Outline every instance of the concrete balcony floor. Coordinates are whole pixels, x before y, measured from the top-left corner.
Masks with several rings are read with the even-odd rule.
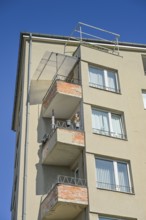
[[[87,194],[87,190],[86,186],[69,185],[63,184],[58,184],[54,186],[54,187],[51,191],[43,201],[41,204],[41,219],[44,220],[72,220],[76,217],[87,207],[88,203]]]
[[[45,117],[51,117],[52,115],[52,110],[54,109],[56,117],[61,119],[63,118],[67,118],[71,115],[73,111],[78,105],[82,96],[81,87],[80,85],[76,84],[69,83],[62,81],[56,81],[48,92],[43,100],[42,109],[42,116]]]
[[[53,165],[68,166],[72,165],[75,160],[77,159],[81,152],[84,148],[84,132],[79,130],[73,130],[62,128],[57,128],[52,135],[46,142],[43,147],[42,154],[42,163],[44,164]]]

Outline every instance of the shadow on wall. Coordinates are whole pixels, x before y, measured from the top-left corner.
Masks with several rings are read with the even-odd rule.
[[[41,117],[40,108],[39,111],[39,115],[38,120],[37,135],[37,139],[40,144],[38,152],[38,161],[39,161],[36,165],[37,172],[36,181],[36,194],[39,195],[43,195],[47,193],[49,189],[56,180],[58,175],[67,175],[72,176],[73,174],[73,172],[68,168],[70,167],[64,167],[48,165],[42,165],[41,159],[42,155],[42,143],[41,143],[44,136],[46,134],[49,132],[49,125],[50,121],[49,118],[43,118]]]
[[[49,125],[51,122],[49,118],[45,118],[39,117],[38,121],[37,134],[38,143],[41,143],[45,134],[47,134],[49,131]]]
[[[41,144],[38,153],[39,159],[39,163],[36,164],[37,173],[36,180],[36,195],[42,195],[46,194],[52,185],[53,184],[56,182],[58,174],[59,175],[73,176],[73,171],[69,169],[69,167],[60,166],[44,165],[41,162],[42,149],[42,145]]]
[[[38,153],[39,159],[39,163],[36,164],[37,175],[36,176],[36,195],[41,195],[42,197],[40,199],[40,208],[41,206],[41,202],[42,202],[44,198],[43,195],[46,195],[53,184],[56,182],[57,178],[58,175],[73,176],[73,171],[72,171],[67,167],[63,167],[48,165],[43,165],[41,162],[42,149],[42,145],[41,144]],[[39,210],[38,216],[38,220],[42,219],[41,218],[41,210]]]

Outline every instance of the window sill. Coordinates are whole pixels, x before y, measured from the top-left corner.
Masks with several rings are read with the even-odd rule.
[[[113,91],[107,88],[100,88],[100,87],[95,85],[89,84],[89,86],[90,88],[97,89],[108,92],[121,95],[121,91],[120,90],[118,91]]]
[[[116,190],[109,189],[96,187],[97,190],[105,190],[106,191],[119,193],[131,195],[135,195],[135,193],[133,192],[128,192]]]
[[[119,140],[128,141],[127,137],[126,136],[125,134],[125,138],[115,137],[117,136],[111,135],[100,133],[93,131],[92,133],[96,135],[105,136],[111,138],[118,139]]]

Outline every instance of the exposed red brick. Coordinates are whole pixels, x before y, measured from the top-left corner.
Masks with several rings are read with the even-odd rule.
[[[75,143],[77,143],[81,145],[84,145],[84,133],[82,132],[77,131],[75,132],[74,133],[72,142]]]
[[[87,188],[83,187],[76,186],[64,185],[62,184],[58,186],[58,195],[59,199],[62,199],[67,201],[68,200],[73,202],[82,203],[80,204],[87,202]]]
[[[69,83],[62,81],[56,81],[52,87],[50,91],[45,98],[44,102],[43,100],[43,105],[46,109],[47,107],[56,94],[57,93],[62,93],[68,95],[79,97],[81,97],[81,86],[79,85]]]
[[[84,146],[84,132],[82,131],[75,130],[61,129],[63,131],[64,135],[68,135],[66,134],[71,133],[72,135],[72,140],[71,138],[70,143],[82,145]]]
[[[66,93],[64,94],[72,95],[76,96],[81,97],[81,86],[76,84],[73,84],[61,81],[58,81],[57,84],[57,91],[61,93]]]
[[[61,184],[57,184],[44,200],[41,205],[41,213],[42,219],[49,211],[50,213],[52,209],[53,211],[56,205],[56,209],[57,208],[56,204],[59,203],[63,202],[64,203],[69,203],[74,206],[74,204],[79,205],[81,208],[81,204],[83,207],[87,206],[88,202],[87,195],[87,189],[86,187],[74,186]]]

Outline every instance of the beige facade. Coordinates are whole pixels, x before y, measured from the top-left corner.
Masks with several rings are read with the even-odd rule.
[[[20,39],[20,47],[19,54],[12,129],[16,132],[16,143],[13,190],[11,207],[12,213],[12,220],[124,220],[146,220],[146,189],[145,185],[146,179],[146,141],[145,136],[146,126],[145,93],[146,89],[145,60],[141,58],[146,56],[146,45],[119,43],[119,55],[108,51],[113,48],[112,44],[104,43],[107,51],[103,50],[98,46],[102,43],[97,41],[95,47],[85,44],[81,44],[76,41],[69,41],[64,54],[64,46],[67,41],[67,37],[55,36],[50,36],[22,33]]]

